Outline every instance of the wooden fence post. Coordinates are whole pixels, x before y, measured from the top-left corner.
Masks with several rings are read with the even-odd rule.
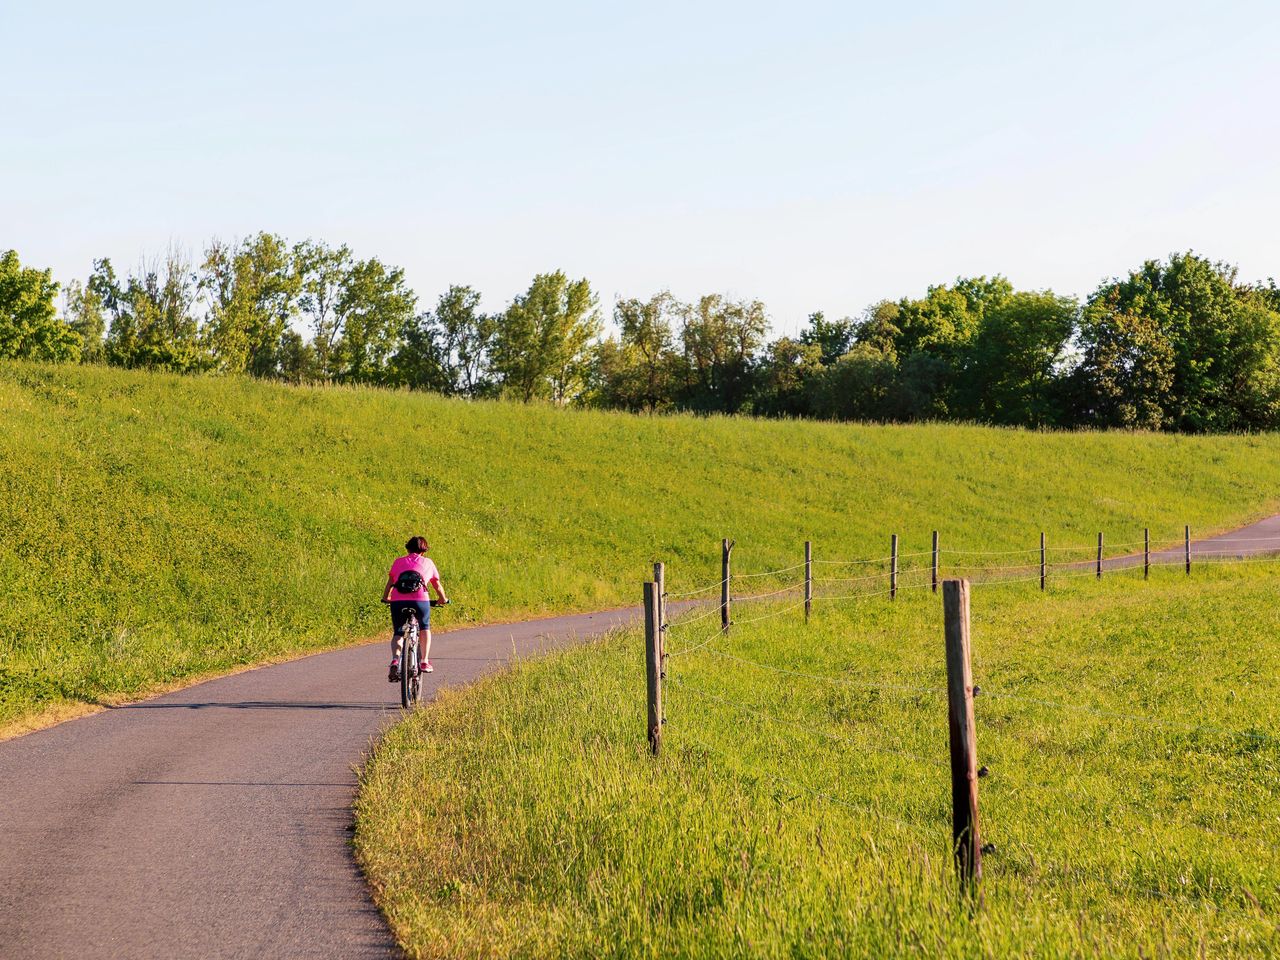
[[[731,623],[730,614],[730,590],[731,552],[735,542],[725,538],[722,542],[722,562],[721,609],[722,631],[727,632]]]
[[[970,656],[970,621],[969,580],[952,579],[944,581],[943,590],[953,817],[953,852],[963,891],[981,903],[981,847],[978,804],[978,774],[973,684]]]
[[[662,715],[659,636],[660,599],[656,582],[646,582],[644,588],[647,695],[647,732],[652,754],[657,755],[660,749],[662,729]]]
[[[932,553],[931,588],[933,593],[937,594],[939,579],[939,534],[936,530],[932,532]]]
[[[812,546],[811,541],[806,540],[804,544],[805,597],[804,606],[806,624],[809,620],[811,611],[813,578],[812,573]]]
[[[1144,528],[1144,579],[1149,579],[1150,557],[1150,545],[1149,528]]]
[[[890,599],[896,599],[898,576],[898,535],[894,533],[891,537],[890,582]]]
[[[665,566],[663,562],[659,561],[654,563],[654,581],[657,585],[658,601],[658,628],[659,670],[660,678],[665,678],[665,667],[667,655],[665,651],[665,638],[667,630],[667,604],[665,586]]]
[[[1046,574],[1047,570],[1046,557],[1046,537],[1043,531],[1040,534],[1040,588],[1043,592],[1046,588]]]
[[[1104,543],[1103,533],[1099,531],[1098,536],[1096,571],[1096,575],[1099,580],[1102,576],[1102,567]]]
[[[1184,527],[1184,540],[1185,568],[1186,574],[1190,575],[1191,569],[1191,545],[1189,529],[1189,525]]]

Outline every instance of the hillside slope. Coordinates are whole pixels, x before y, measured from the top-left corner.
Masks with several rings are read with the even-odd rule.
[[[386,614],[378,599],[386,567],[409,534],[426,534],[456,604],[441,622],[478,621],[633,602],[651,559],[665,559],[676,576],[692,584],[716,577],[719,537],[736,537],[740,562],[758,570],[794,561],[805,537],[827,556],[878,556],[892,530],[918,550],[937,527],[948,544],[1023,548],[1043,527],[1052,540],[1079,542],[1103,528],[1116,540],[1132,540],[1146,524],[1158,538],[1172,539],[1186,522],[1204,533],[1272,512],[1280,479],[1280,438],[1033,433],[958,426],[881,427],[680,417],[650,418],[377,391],[288,387],[245,380],[169,376],[101,368],[0,364],[0,576],[7,594],[0,610],[0,725],[63,705],[137,694],[165,683],[376,634]]]

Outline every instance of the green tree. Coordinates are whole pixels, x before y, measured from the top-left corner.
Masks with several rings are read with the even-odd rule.
[[[406,285],[402,269],[387,267],[374,258],[353,263],[342,279],[341,289],[333,309],[341,333],[334,349],[337,360],[340,379],[351,382],[368,383],[388,382],[390,378],[389,362],[399,346],[403,332],[413,323],[417,297]]]
[[[872,346],[882,353],[892,355],[896,361],[899,340],[901,333],[898,323],[902,308],[899,302],[885,300],[874,304],[866,310],[862,319],[855,324],[853,334],[853,343]]]
[[[857,326],[854,320],[847,318],[835,321],[827,321],[823,312],[819,311],[811,314],[808,319],[808,327],[801,333],[799,340],[800,344],[818,346],[820,362],[825,365],[832,364],[851,349],[855,341]]]
[[[898,357],[905,357],[917,351],[928,352],[938,356],[949,356],[958,347],[968,343],[978,330],[984,309],[1008,286],[1007,282],[987,281],[984,277],[971,280],[959,279],[953,287],[935,286],[929,288],[924,298],[915,300],[905,298],[898,302],[898,311],[894,323],[897,329],[894,344]]]
[[[1273,278],[1264,283],[1256,286],[1255,291],[1261,302],[1266,308],[1280,313],[1280,287]]]
[[[757,396],[752,408],[756,413],[768,416],[800,417],[809,413],[809,401],[808,382],[830,364],[823,364],[823,346],[819,343],[808,343],[795,339],[784,337],[771,343],[757,370]]]
[[[1079,306],[1074,299],[1043,292],[1014,292],[985,309],[983,318],[966,354],[958,392],[962,396],[958,409],[970,416],[992,423],[1031,426],[1062,424],[1066,418],[1059,378],[1069,341],[1075,330]]]
[[[719,295],[707,295],[685,310],[681,332],[686,380],[684,395],[686,404],[696,409],[739,412],[753,393],[754,360],[765,339],[769,325],[764,305],[759,301],[735,301]]]
[[[431,314],[425,313],[410,318],[402,328],[395,353],[391,356],[385,382],[393,385],[448,394],[454,393],[446,352]]]
[[[57,318],[55,301],[58,285],[52,278],[51,271],[22,267],[15,249],[0,254],[0,359],[27,359],[51,362],[66,362],[78,359],[81,340],[72,328]]]
[[[495,318],[480,311],[481,294],[468,286],[452,285],[439,298],[431,316],[440,344],[441,364],[447,379],[447,392],[475,396],[486,394],[491,386],[489,374],[489,360],[498,323]]]
[[[80,361],[87,363],[99,363],[105,359],[104,338],[106,327],[105,308],[100,295],[89,285],[83,285],[78,281],[73,280],[68,285],[64,294],[64,320],[80,339]]]
[[[1008,301],[1013,293],[1011,284],[1003,277],[958,278],[953,285],[930,286],[924,298],[881,302],[873,306],[856,326],[854,341],[875,351],[877,384],[884,375],[884,364],[892,362],[896,372],[893,385],[884,389],[877,419],[912,421],[953,417],[964,412],[966,397],[962,368],[971,346],[982,327],[985,317]]]
[[[281,375],[284,338],[296,309],[302,278],[283,239],[273,234],[260,233],[238,244],[226,244],[216,240],[207,248],[198,284],[210,307],[204,334],[217,368],[227,372],[244,372],[260,377]]]
[[[857,343],[833,364],[825,366],[806,382],[808,406],[813,415],[825,419],[848,421],[882,421],[888,419],[898,379],[897,357],[890,351],[870,343]]]
[[[1236,268],[1188,253],[1171,255],[1167,263],[1151,260],[1125,278],[1103,284],[1088,302],[1082,334],[1087,347],[1082,380],[1104,391],[1094,398],[1100,410],[1114,409],[1104,384],[1134,380],[1132,374],[1106,365],[1119,363],[1147,374],[1136,417],[1144,423],[1193,432],[1259,428],[1276,424],[1272,412],[1278,403],[1277,358],[1280,347],[1280,315],[1270,306],[1265,290],[1237,283]],[[1127,350],[1150,349],[1155,353],[1148,359],[1111,345],[1116,336]],[[1103,349],[1089,353],[1089,346],[1100,336]],[[1171,361],[1170,382],[1165,389],[1163,372]]]
[[[678,384],[679,357],[674,348],[673,320],[680,316],[683,307],[665,290],[647,300],[632,298],[620,300],[614,306],[614,321],[619,331],[619,337],[606,339],[597,346],[593,365],[591,401],[598,405],[635,411],[667,409],[673,405]]]
[[[502,316],[494,336],[492,355],[493,368],[501,377],[504,391],[525,402],[542,397],[563,404],[577,398],[586,386],[590,370],[590,346],[600,329],[595,297],[587,280],[570,281],[562,271],[536,276],[526,293],[516,298]]]
[[[105,344],[107,362],[126,367],[145,367],[187,372],[201,369],[207,364],[200,340],[198,321],[193,310],[197,292],[195,277],[189,262],[175,247],[163,259],[144,264],[137,274],[131,274],[123,287],[118,284],[109,260],[96,261],[89,287],[100,297],[111,314],[111,322]]]
[[[1093,301],[1084,311],[1080,334],[1083,358],[1073,377],[1080,386],[1079,419],[1092,425],[1158,430],[1167,426],[1174,379],[1175,350],[1156,319],[1146,314],[1115,310],[1114,294],[1110,294],[1107,301]]]
[[[288,329],[282,335],[280,345],[279,376],[289,383],[300,384],[318,379],[319,375],[313,347],[296,330]]]
[[[299,307],[311,332],[316,375],[322,380],[335,380],[339,375],[339,362],[335,352],[342,333],[342,324],[337,308],[345,282],[353,263],[351,252],[346,246],[332,248],[323,243],[308,240],[296,245],[293,252],[294,265],[300,281]]]

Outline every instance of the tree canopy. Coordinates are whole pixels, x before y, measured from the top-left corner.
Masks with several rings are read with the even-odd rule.
[[[1197,432],[1280,428],[1280,290],[1274,281],[1243,283],[1234,267],[1187,252],[1147,261],[1123,277],[1103,281],[1084,303],[1049,290],[1020,290],[1001,275],[969,277],[927,287],[922,296],[880,300],[858,316],[833,319],[816,310],[799,333],[770,340],[769,312],[761,301],[710,292],[685,302],[668,291],[614,301],[607,334],[590,281],[556,270],[539,274],[503,308],[485,311],[479,290],[455,283],[422,311],[402,269],[316,240],[291,245],[277,234],[261,232],[233,242],[212,241],[195,262],[176,248],[120,276],[109,258],[96,260],[85,283],[74,279],[65,288],[62,317],[54,304],[59,287],[48,271],[21,266],[14,250],[0,256],[0,358],[95,362],[181,371],[273,377],[292,382],[365,383],[462,395],[645,411],[673,410],[891,422],[955,419],[1038,428],[1086,426]]]
[[[25,359],[54,362],[74,361],[79,358],[81,338],[69,325],[58,318],[55,302],[58,285],[52,278],[51,271],[22,266],[15,250],[0,252],[0,359]]]

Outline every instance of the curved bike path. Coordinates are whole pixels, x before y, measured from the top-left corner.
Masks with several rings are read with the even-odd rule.
[[[0,744],[0,958],[131,958],[383,958],[400,955],[349,851],[356,767],[382,729],[400,716],[399,687],[386,682],[388,643],[381,641],[240,673],[31,733]],[[511,659],[603,633],[638,616],[632,609],[450,631],[435,636],[425,695],[468,682]]]
[[[110,710],[0,743],[0,957],[9,960],[32,958],[385,958],[399,954],[349,851],[356,767],[382,729],[399,717],[398,689],[385,681],[388,643],[381,641],[216,679],[167,695]],[[467,683],[518,655],[532,654],[606,632],[638,618],[638,611],[628,609],[450,631],[435,638],[427,698],[442,688]],[[1193,555],[1246,556],[1280,551],[1280,515],[1193,545]],[[1166,562],[1181,556],[1181,547],[1161,550],[1152,557]],[[1107,567],[1133,564],[1130,557],[1107,560]]]

